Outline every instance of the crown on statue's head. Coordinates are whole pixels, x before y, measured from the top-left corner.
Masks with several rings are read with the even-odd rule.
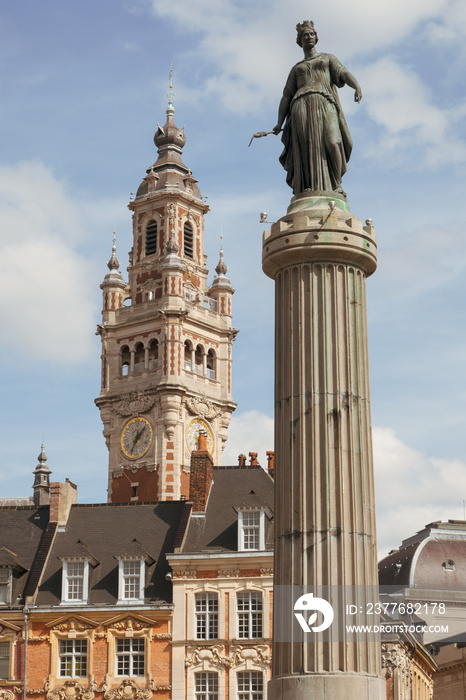
[[[315,32],[314,23],[315,22],[308,20],[304,20],[303,22],[296,25],[296,29],[298,33],[302,32],[303,31],[305,27],[310,26]]]
[[[310,20],[305,20],[301,23],[296,24],[297,36],[296,42],[300,46],[302,46],[301,38],[303,33],[306,29],[310,29],[315,35],[315,44],[318,40],[317,32],[314,26],[314,22]]]

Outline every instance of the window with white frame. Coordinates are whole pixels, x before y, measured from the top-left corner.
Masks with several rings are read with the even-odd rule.
[[[243,639],[256,639],[262,637],[262,622],[263,610],[262,593],[254,591],[245,591],[237,594],[237,609],[238,631],[238,638]]]
[[[140,559],[122,559],[119,563],[119,603],[132,602],[144,602],[144,561]]]
[[[10,642],[6,641],[0,641],[0,679],[7,680],[10,678]]]
[[[129,677],[140,676],[144,676],[145,670],[145,640],[142,638],[136,638],[131,638],[116,639],[116,675]]]
[[[84,560],[67,560],[63,562],[62,575],[62,603],[67,603],[71,602],[78,603],[83,603],[87,602],[88,594],[89,562]]]
[[[195,597],[196,631],[196,639],[218,639],[218,595],[215,593],[197,593]]]
[[[238,547],[239,551],[256,550],[265,550],[265,511],[255,509],[253,510],[243,510],[238,512]]]
[[[0,567],[0,606],[6,606],[10,604],[11,598],[11,567]]]
[[[59,640],[59,673],[60,677],[85,677],[87,673],[88,644],[87,639],[68,639],[64,640]]]
[[[195,700],[218,700],[218,674],[214,672],[201,672],[195,674]]]
[[[263,700],[263,685],[264,685],[262,672],[254,671],[249,671],[247,672],[239,672],[237,675],[237,700]]]

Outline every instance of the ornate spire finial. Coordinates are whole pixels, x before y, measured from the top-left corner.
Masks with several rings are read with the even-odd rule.
[[[171,66],[169,76],[169,92],[167,95],[169,103],[168,105],[169,109],[173,110],[174,112],[173,104],[172,99],[173,101],[174,94],[172,89],[173,87],[173,83],[172,79],[173,75],[173,64],[171,64]]]
[[[215,269],[217,273],[217,275],[225,275],[228,270],[228,268],[224,260],[223,243],[223,233],[221,233],[220,238],[221,243],[220,244],[220,253],[219,262]]]
[[[111,270],[118,270],[120,266],[120,264],[116,256],[116,232],[114,228],[113,232],[113,236],[112,255],[110,259],[107,264],[108,268]]]

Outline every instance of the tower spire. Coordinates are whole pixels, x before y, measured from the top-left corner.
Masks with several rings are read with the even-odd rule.
[[[50,477],[51,471],[47,464],[47,457],[45,453],[45,447],[43,442],[41,445],[41,451],[38,457],[39,463],[33,472],[34,476],[33,493],[33,501],[36,506],[48,505],[50,501]]]

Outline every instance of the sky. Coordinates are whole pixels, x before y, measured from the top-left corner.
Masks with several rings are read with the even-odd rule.
[[[101,313],[101,282],[107,270],[114,228],[124,275],[131,245],[131,215],[126,206],[156,156],[153,134],[166,115],[169,69],[173,62],[175,122],[186,131],[183,161],[191,168],[211,209],[206,218],[205,243],[212,282],[221,236],[234,292],[234,326],[240,330],[234,345],[233,396],[238,405],[231,423],[224,463],[237,464],[237,454],[256,451],[265,465],[265,451],[273,448],[273,283],[261,271],[262,210],[272,222],[284,215],[292,195],[278,160],[282,143],[273,135],[248,144],[253,133],[274,127],[278,105],[289,70],[303,55],[295,42],[295,23],[313,18],[319,37],[318,50],[336,54],[362,85],[363,101],[355,105],[349,86],[339,93],[355,146],[343,183],[353,215],[373,219],[378,242],[378,271],[367,281],[370,370],[379,549],[382,555],[434,519],[463,518],[466,495],[466,281],[466,237],[464,204],[466,187],[466,3],[461,0],[336,0],[314,6],[300,0],[177,0],[81,0],[77,2],[24,0],[21,4],[0,2],[0,277],[4,294],[0,309],[0,377],[3,405],[1,425],[0,496],[29,496],[42,441],[55,480],[77,483],[80,502],[105,502],[108,459],[95,398],[100,392],[100,339],[94,334]]]

